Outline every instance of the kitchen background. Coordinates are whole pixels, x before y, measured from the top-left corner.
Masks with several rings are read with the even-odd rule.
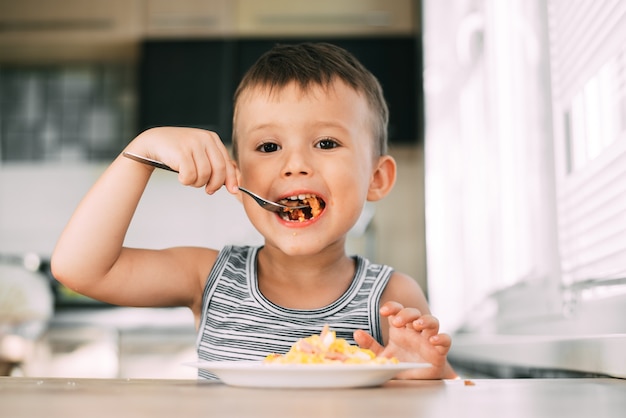
[[[626,329],[622,320],[626,306],[626,140],[626,3],[618,1],[514,0],[342,0],[338,1],[168,0],[0,0],[0,372],[26,375],[120,377],[195,377],[195,370],[179,365],[195,359],[193,320],[185,309],[112,308],[69,292],[47,275],[47,258],[72,211],[103,169],[139,131],[154,125],[186,125],[215,130],[229,143],[232,94],[240,77],[257,56],[278,41],[327,40],[349,48],[379,77],[391,107],[390,151],[399,163],[398,183],[389,199],[367,207],[350,237],[349,248],[412,275],[424,288],[444,330],[455,335],[451,359],[464,373],[500,376],[536,376],[604,374],[626,378]],[[236,200],[224,192],[208,198],[200,191],[179,186],[172,174],[155,171],[127,238],[127,245],[157,248],[181,244],[220,247],[227,243],[261,243]],[[412,207],[398,216],[397,207]]]

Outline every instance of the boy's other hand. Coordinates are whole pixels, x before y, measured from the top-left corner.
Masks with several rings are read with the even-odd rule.
[[[418,310],[414,308],[407,308],[396,302],[387,302],[381,307],[380,312],[382,316],[387,318],[389,325],[389,336],[387,346],[383,347],[369,334],[360,330],[354,333],[355,340],[359,346],[372,350],[377,356],[388,357],[395,357],[402,362],[430,363],[433,367],[425,369],[417,369],[401,373],[398,378],[436,379],[454,377],[448,374],[449,367],[446,358],[451,345],[451,339],[449,335],[439,333],[439,321],[434,316],[428,314],[424,315]]]

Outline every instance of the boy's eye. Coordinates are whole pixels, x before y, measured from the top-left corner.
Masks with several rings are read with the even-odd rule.
[[[329,138],[324,138],[318,142],[316,146],[322,149],[332,149],[338,147],[339,144],[334,140]]]
[[[274,152],[279,150],[280,148],[278,144],[270,142],[268,142],[260,145],[257,149],[257,150],[261,152],[268,153]]]

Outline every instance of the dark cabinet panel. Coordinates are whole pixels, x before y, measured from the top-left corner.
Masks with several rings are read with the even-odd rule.
[[[139,69],[139,125],[140,131],[155,126],[187,126],[203,128],[218,132],[226,143],[230,140],[233,85],[233,44],[225,41],[148,41],[143,44]]]
[[[149,41],[143,44],[139,83],[140,92],[139,117],[141,130],[154,126],[168,125],[200,127],[217,131],[225,142],[230,142],[232,115],[232,96],[241,77],[260,55],[278,43],[293,43],[314,40],[289,38],[285,39],[257,39],[182,41]],[[421,49],[417,39],[406,37],[388,38],[344,38],[323,40],[341,46],[352,52],[381,81],[390,110],[389,143],[416,143],[422,140],[422,122]]]

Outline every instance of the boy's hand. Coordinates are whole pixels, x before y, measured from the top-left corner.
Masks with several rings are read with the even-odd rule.
[[[380,312],[382,316],[387,318],[389,325],[389,335],[387,347],[381,346],[372,336],[365,332],[359,330],[354,333],[355,340],[359,346],[372,350],[377,356],[388,357],[395,357],[402,362],[424,362],[432,364],[432,368],[410,370],[399,374],[396,378],[409,379],[431,379],[452,378],[456,376],[447,362],[446,357],[451,345],[451,339],[449,335],[439,333],[439,321],[431,315],[422,315],[420,311],[414,308],[406,308],[396,302],[387,302],[381,307]]]
[[[159,127],[150,129],[142,133],[128,146],[127,150],[149,158],[161,161],[179,172],[178,178],[181,184],[196,187],[204,187],[208,194],[213,194],[225,184],[230,193],[237,193],[237,183],[235,163],[231,159],[226,148],[216,133],[202,129],[178,127]]]

